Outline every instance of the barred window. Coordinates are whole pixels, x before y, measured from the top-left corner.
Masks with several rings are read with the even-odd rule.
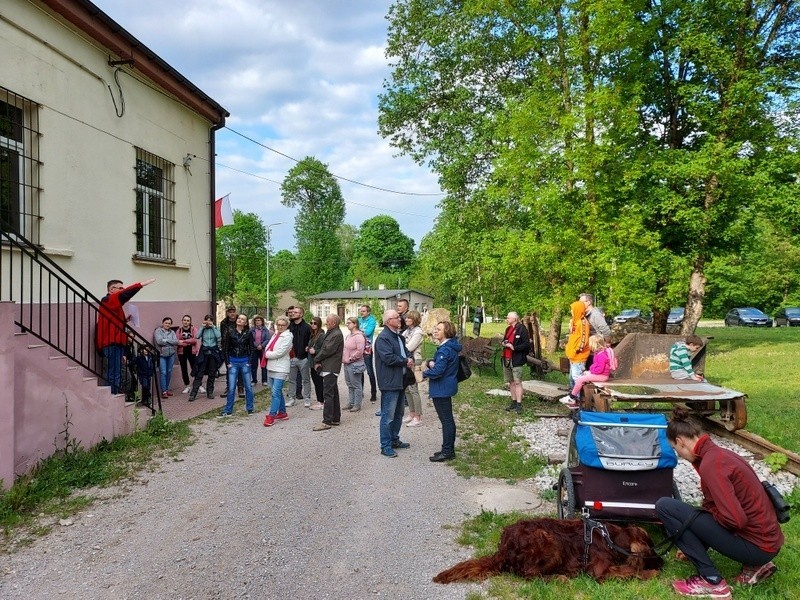
[[[145,258],[175,262],[175,241],[174,237],[175,209],[173,171],[174,165],[159,157],[137,148],[136,153],[136,245],[137,256]]]
[[[0,86],[0,227],[3,231],[16,234],[23,237],[33,244],[39,245],[39,204],[40,176],[38,114],[38,105]]]

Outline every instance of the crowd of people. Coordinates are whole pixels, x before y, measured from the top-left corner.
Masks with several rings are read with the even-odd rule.
[[[149,404],[156,359],[159,363],[162,396],[169,399],[172,372],[177,358],[188,399],[192,403],[200,392],[214,398],[214,386],[220,367],[227,366],[225,392],[226,403],[219,416],[231,416],[238,387],[248,415],[254,414],[254,387],[260,370],[262,385],[270,388],[270,406],[263,423],[266,428],[290,417],[286,409],[302,398],[305,408],[322,411],[322,418],[313,431],[328,431],[342,423],[338,379],[343,370],[349,398],[345,410],[358,413],[366,396],[365,377],[370,385],[370,402],[380,402],[378,433],[381,455],[392,459],[411,445],[400,438],[403,423],[411,428],[422,424],[422,404],[417,383],[429,380],[429,396],[442,426],[442,447],[429,458],[433,463],[455,459],[456,426],[452,400],[458,391],[457,373],[462,346],[450,321],[437,322],[432,335],[437,347],[433,359],[423,362],[421,316],[402,300],[382,314],[383,328],[375,338],[377,322],[368,305],[359,306],[358,315],[346,318],[347,336],[343,336],[339,315],[329,313],[324,323],[316,316],[306,323],[302,307],[292,307],[271,326],[258,314],[251,320],[230,304],[219,328],[208,313],[199,331],[186,314],[177,328],[167,316],[152,336],[159,356],[152,356],[144,345],[135,354],[125,333],[123,305],[153,279],[126,287],[119,280],[111,280],[98,313],[96,346],[106,359],[106,378],[114,394],[121,390],[121,370],[124,363],[138,376],[143,402]],[[673,582],[674,591],[689,598],[731,598],[731,589],[707,553],[710,547],[743,565],[734,582],[753,586],[771,576],[778,569],[773,561],[785,541],[774,510],[754,470],[738,455],[715,445],[690,418],[687,409],[676,408],[665,433],[672,447],[699,472],[704,499],[699,509],[674,498],[661,498],[654,508],[679,551],[678,558],[692,562],[698,574]],[[583,384],[608,380],[616,365],[609,328],[587,293],[570,305],[571,318],[565,352],[570,362],[569,377],[570,393],[560,401],[577,410]],[[522,367],[530,348],[530,338],[517,313],[510,311],[501,344],[504,379],[511,391],[510,411],[522,411]],[[694,371],[693,360],[704,346],[701,338],[691,335],[670,347],[669,370],[673,379],[704,381],[703,375]]]

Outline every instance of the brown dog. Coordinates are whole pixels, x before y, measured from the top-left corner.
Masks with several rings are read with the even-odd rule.
[[[457,581],[478,581],[503,572],[512,573],[525,578],[575,577],[584,571],[598,581],[608,578],[631,578],[648,579],[656,576],[664,561],[654,553],[652,540],[645,530],[636,526],[604,523],[614,544],[633,554],[629,556],[612,549],[602,537],[600,530],[594,529],[588,556],[588,562],[584,569],[584,526],[581,520],[560,520],[547,518],[520,521],[504,528],[498,550],[494,555],[464,561],[438,574],[432,581],[439,583],[449,583]]]

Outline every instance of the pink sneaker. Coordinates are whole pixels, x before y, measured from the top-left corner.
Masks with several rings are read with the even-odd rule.
[[[752,566],[742,565],[742,571],[734,578],[733,583],[740,585],[754,585],[772,576],[777,571],[777,567],[772,561],[760,566]]]
[[[416,427],[421,425],[422,423],[421,419],[417,417],[414,417],[408,422],[406,424],[407,427]]]
[[[679,594],[686,597],[719,599],[724,600],[730,600],[732,596],[731,590],[725,580],[721,579],[719,583],[713,584],[707,581],[702,577],[698,575],[694,575],[684,580],[675,580],[672,585],[675,591]]]
[[[273,417],[277,420],[288,420],[289,418],[288,414],[285,412],[279,412]]]

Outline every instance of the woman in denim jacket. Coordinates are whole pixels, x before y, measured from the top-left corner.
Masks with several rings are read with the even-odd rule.
[[[175,363],[178,340],[174,330],[172,328],[172,319],[166,316],[162,321],[162,326],[154,331],[154,338],[155,344],[159,352],[159,365],[161,372],[161,395],[163,399],[173,395],[169,390],[172,372]]]

